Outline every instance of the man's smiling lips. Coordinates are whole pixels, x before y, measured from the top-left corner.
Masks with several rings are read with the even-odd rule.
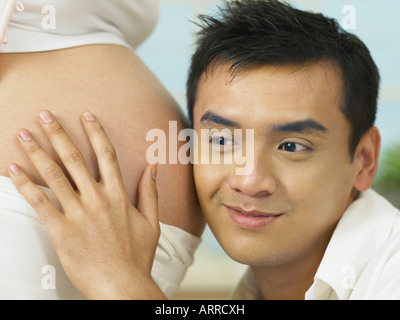
[[[240,207],[234,206],[230,206],[224,205],[230,217],[234,223],[241,227],[251,229],[258,229],[263,227],[277,220],[284,213],[268,213],[255,210],[247,211]]]

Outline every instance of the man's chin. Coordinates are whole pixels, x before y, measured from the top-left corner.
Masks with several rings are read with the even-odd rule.
[[[255,249],[255,245],[247,244],[249,245],[237,244],[239,243],[226,245],[220,242],[221,247],[229,257],[238,263],[248,265],[254,267],[275,267],[280,265],[289,258],[290,258],[288,253],[279,253],[264,246]]]

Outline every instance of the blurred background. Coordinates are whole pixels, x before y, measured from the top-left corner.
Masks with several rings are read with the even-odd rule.
[[[288,2],[300,9],[321,12],[326,15],[335,18],[345,27],[360,37],[368,47],[380,71],[382,78],[376,126],[381,130],[382,140],[381,162],[374,187],[377,191],[385,195],[395,206],[400,207],[400,21],[398,17],[400,10],[400,0],[293,0]],[[192,21],[196,21],[196,16],[201,13],[213,14],[220,0],[160,0],[161,4],[160,20],[153,33],[137,51],[138,54],[161,81],[179,103],[182,109],[186,112],[185,86],[191,55],[194,50],[194,43],[196,28]],[[174,298],[178,299],[226,299],[244,271],[246,267],[231,260],[223,251],[207,227],[203,237],[203,241],[196,253],[194,265],[190,268],[181,288]]]

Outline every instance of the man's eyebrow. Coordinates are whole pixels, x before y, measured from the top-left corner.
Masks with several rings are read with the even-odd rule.
[[[318,132],[324,132],[328,129],[321,124],[311,119],[307,119],[307,120],[298,121],[289,123],[281,124],[276,124],[272,126],[272,131],[275,132],[289,132],[306,133],[310,134]]]
[[[200,120],[201,123],[209,123],[209,122],[214,124],[229,127],[233,127],[240,128],[240,125],[237,123],[231,120],[230,120],[218,115],[215,113],[211,111],[206,111],[208,112],[204,113]]]

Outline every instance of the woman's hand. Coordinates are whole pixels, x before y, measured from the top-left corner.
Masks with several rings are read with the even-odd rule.
[[[139,197],[138,210],[130,203],[121,175],[115,150],[101,125],[91,112],[84,112],[81,120],[97,157],[101,179],[98,183],[91,174],[81,154],[61,126],[49,111],[40,112],[40,122],[50,141],[75,183],[77,190],[74,189],[60,167],[49,157],[26,129],[19,130],[17,137],[22,148],[36,169],[58,199],[63,209],[59,210],[16,164],[10,164],[9,173],[17,188],[38,214],[47,229],[51,241],[63,267],[70,280],[86,299],[153,299],[164,298],[163,294],[151,278],[150,274],[160,233],[158,217],[156,178],[157,167],[149,166],[145,169],[139,185]]]

